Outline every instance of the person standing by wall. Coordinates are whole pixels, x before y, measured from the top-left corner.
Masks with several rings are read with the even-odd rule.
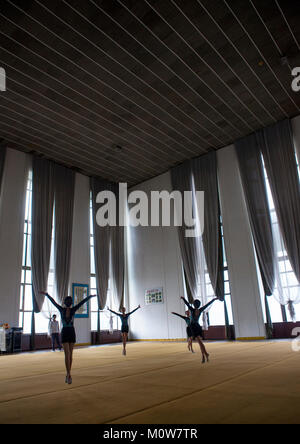
[[[50,318],[49,325],[49,335],[51,336],[52,342],[52,350],[55,351],[55,342],[56,342],[58,347],[61,352],[62,348],[62,344],[61,346],[60,336],[59,323],[56,319],[56,315],[55,314]]]

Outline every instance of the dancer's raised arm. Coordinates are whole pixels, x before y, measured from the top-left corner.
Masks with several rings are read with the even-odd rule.
[[[75,306],[73,308],[74,311],[76,311],[89,300],[92,298],[98,296],[96,295],[92,295],[88,296]]]
[[[188,319],[188,317],[186,317],[175,312],[171,312],[171,314],[173,314],[185,320],[186,319]]]
[[[181,298],[191,311],[192,309],[193,311],[193,308],[189,302],[183,297],[181,295]]]
[[[41,291],[38,293],[45,295],[52,303],[59,311],[62,307],[46,292],[42,291]]]
[[[140,308],[141,308],[140,305],[138,307],[126,315],[128,315],[128,316],[132,314]]]
[[[120,313],[118,313],[112,310],[108,307],[107,306],[107,310],[114,314],[118,316],[120,316]]]
[[[206,310],[214,301],[218,300],[218,298],[215,298],[213,299],[208,303],[204,306],[200,308],[201,313],[202,312]]]

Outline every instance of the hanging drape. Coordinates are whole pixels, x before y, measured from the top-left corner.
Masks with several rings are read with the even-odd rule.
[[[53,215],[54,193],[54,168],[53,163],[47,160],[34,156],[33,161],[32,205],[32,236],[31,257],[32,279],[33,305],[34,312],[37,313],[41,311],[44,301],[44,296],[38,293],[40,291],[47,291],[48,275],[49,271],[51,247],[52,223]]]
[[[300,187],[295,154],[295,150],[290,121],[287,119],[263,130],[264,138],[264,143],[262,145],[262,151],[276,211],[280,228],[284,243],[291,265],[299,283],[300,283]]]
[[[123,305],[124,299],[124,260],[125,256],[124,245],[124,226],[120,226],[119,221],[120,211],[125,211],[125,202],[121,202],[121,206],[119,205],[120,203],[121,196],[119,196],[119,184],[112,184],[112,190],[115,194],[116,198],[116,225],[111,227],[110,234],[111,232],[111,275],[113,286],[113,293],[120,310]]]
[[[192,160],[192,171],[194,178],[195,191],[204,191],[204,230],[202,235],[202,239],[205,256],[206,264],[212,286],[215,294],[220,300],[224,300],[224,274],[223,265],[224,261],[220,219],[220,210],[218,193],[217,170],[217,164],[216,153],[213,152]]]
[[[6,147],[2,147],[1,149],[0,147],[0,195],[1,193],[1,192],[3,176],[5,161],[7,148]]]
[[[183,210],[184,206],[182,204],[182,225],[178,227],[178,236],[184,270],[184,274],[186,278],[186,284],[189,290],[188,293],[189,301],[191,302],[198,297],[200,261],[199,248],[197,244],[198,239],[195,237],[186,237],[186,229],[188,228],[184,222]],[[182,164],[171,169],[171,181],[173,190],[180,191],[183,197],[185,191],[192,192],[193,188],[192,178],[191,161],[187,161]]]
[[[271,220],[268,202],[261,152],[264,141],[262,132],[257,132],[237,141],[235,145],[245,197],[253,238],[258,260],[265,294],[265,306],[267,326],[267,337],[272,338],[272,324],[267,296],[273,295],[275,284],[275,269],[277,265],[277,260],[275,252]]]
[[[64,167],[56,164],[54,168],[55,190],[55,226],[54,249],[54,255],[55,277],[57,297],[59,302],[62,302],[68,294],[69,284],[71,253],[72,240],[73,220],[74,197],[75,181],[75,172],[69,168]]]
[[[108,181],[93,177],[91,179],[92,203],[93,224],[94,230],[94,247],[96,280],[98,299],[98,305],[100,310],[104,309],[106,304],[109,280],[110,264],[110,246],[111,228],[109,224],[103,227],[97,224],[96,216],[99,209],[103,204],[96,203],[96,199],[98,194],[103,191],[112,191],[112,184]]]
[[[246,202],[254,242],[261,274],[264,290],[266,295],[272,295],[274,290],[275,280],[275,254],[270,215],[261,154],[261,150],[263,145],[262,133],[256,133],[239,140],[235,143],[235,147],[237,155]]]

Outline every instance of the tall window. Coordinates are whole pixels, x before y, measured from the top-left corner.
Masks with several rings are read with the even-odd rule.
[[[272,195],[266,170],[264,167],[265,182],[266,184],[268,201],[275,246],[275,251],[278,259],[280,279],[282,284],[282,289],[288,300],[293,300],[296,295],[299,294],[300,287],[291,265],[286,251],[284,245],[283,239],[279,227],[278,220]],[[268,299],[272,322],[292,321],[291,317],[286,305],[281,305],[274,296],[270,296]],[[296,320],[300,320],[300,304],[295,304],[294,307],[296,316]],[[297,163],[298,169],[299,173],[299,165]],[[275,286],[275,292],[277,291]]]
[[[31,239],[32,217],[32,178],[33,180],[32,170],[30,170],[28,176],[26,194],[25,218],[24,225],[23,249],[22,268],[21,277],[20,298],[19,326],[23,328],[23,332],[28,334],[31,333],[31,323],[33,306],[32,301],[32,284],[31,261]],[[57,314],[55,309],[46,297],[41,312],[35,314],[35,333],[44,333],[48,332],[48,325],[50,316],[55,313]],[[52,237],[52,247],[47,291],[55,298],[55,287],[54,264],[54,250],[53,246],[54,242],[54,226],[53,224]]]
[[[97,294],[96,275],[95,267],[94,244],[94,231],[93,222],[92,199],[92,194],[90,194],[90,262],[91,266],[90,275],[90,294]],[[119,319],[117,316],[113,315],[107,310],[100,310],[100,330],[111,330],[111,325],[110,321],[112,316],[113,328],[115,330],[119,329]],[[97,298],[91,298],[91,328],[93,331],[97,331],[98,313],[98,303]],[[107,305],[116,311],[118,310],[114,306],[113,296],[110,286],[111,280],[109,279],[107,299]]]
[[[231,324],[233,324],[232,310],[231,301],[231,296],[229,278],[228,267],[227,263],[223,231],[223,225],[221,221],[221,232],[223,248],[224,262],[223,266],[224,274],[224,297],[226,302],[228,314],[229,322]],[[220,303],[213,303],[208,313],[209,315],[209,324],[212,326],[221,325],[225,325],[225,319],[224,304],[222,307]],[[209,276],[207,270],[205,276],[206,281],[207,295],[209,300],[214,297],[214,293]]]
[[[22,269],[21,276],[20,301],[19,326],[23,328],[24,333],[31,333],[31,320],[33,307],[32,302],[31,265],[31,219],[32,197],[32,171],[29,171],[26,192],[26,202],[25,213],[23,247]]]

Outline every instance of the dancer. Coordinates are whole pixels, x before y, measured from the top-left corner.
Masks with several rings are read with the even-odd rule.
[[[190,311],[188,310],[185,312],[186,316],[183,316],[177,313],[173,312],[170,312],[173,314],[185,320],[187,326],[186,329],[188,344],[188,349],[193,353],[194,353],[193,346],[193,337],[191,327]]]
[[[199,320],[200,316],[217,298],[212,299],[209,303],[202,307],[200,301],[196,298],[193,303],[194,307],[183,297],[181,298],[190,310],[191,316],[191,327],[192,335],[198,342],[201,350],[202,356],[202,363],[205,363],[205,357],[207,362],[209,361],[209,356],[204,345],[202,341],[203,337],[202,329],[199,324]]]
[[[140,305],[138,307],[129,313],[126,314],[126,310],[123,306],[121,310],[122,313],[118,313],[112,310],[108,307],[107,308],[110,312],[120,317],[121,323],[121,329],[123,345],[123,355],[126,355],[126,344],[128,337],[129,328],[128,324],[128,320],[129,316],[139,309]]]
[[[65,307],[60,306],[47,292],[42,291],[39,293],[46,296],[53,304],[57,308],[60,313],[63,327],[61,333],[61,341],[64,349],[65,357],[65,364],[67,372],[65,383],[72,384],[71,370],[72,366],[73,354],[73,349],[76,342],[76,336],[74,326],[73,324],[74,320],[74,316],[77,310],[90,299],[97,295],[91,295],[82,300],[80,303],[72,307],[73,301],[71,296],[67,296],[64,300]]]

